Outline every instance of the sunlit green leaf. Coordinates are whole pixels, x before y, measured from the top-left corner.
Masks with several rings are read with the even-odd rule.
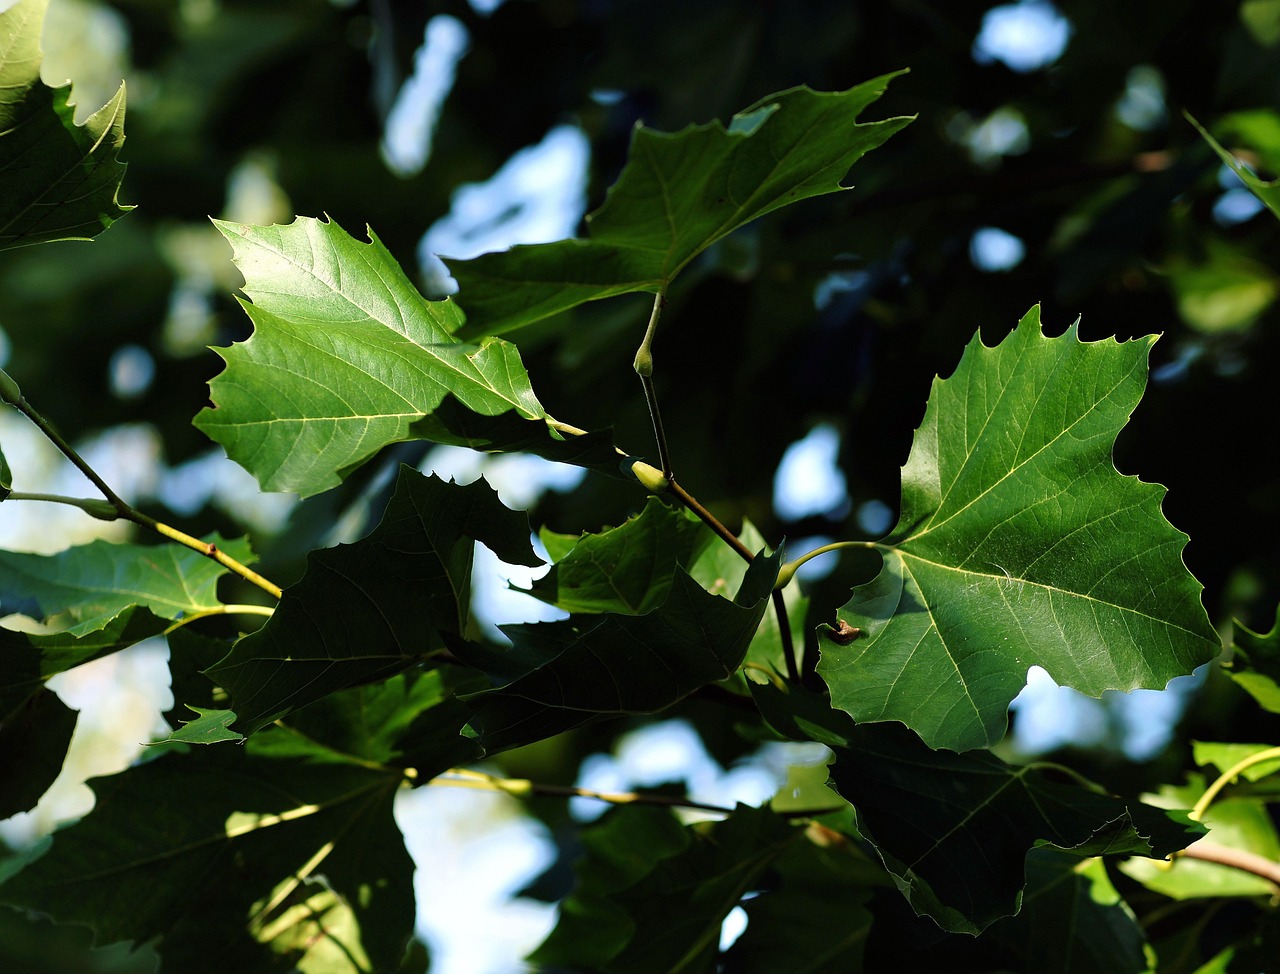
[[[20,0],[0,14],[0,250],[50,241],[92,238],[133,207],[119,205],[117,195],[126,167],[116,160],[124,138],[125,90],[122,84],[113,99],[78,126],[74,122],[74,109],[68,102],[71,86],[50,89],[40,81],[40,34],[48,0]]]
[[[892,75],[884,75],[843,92],[817,92],[802,86],[771,95],[734,116],[727,128],[718,121],[667,134],[640,126],[634,132],[627,165],[601,208],[589,216],[590,237],[512,249],[466,261],[449,261],[468,320],[462,335],[498,334],[592,300],[638,291],[660,292],[699,252],[746,224],[789,203],[845,189],[840,183],[854,163],[912,120],[902,117],[858,125],[859,113],[882,95]]]
[[[508,428],[483,421],[510,413],[517,417],[518,443],[488,444],[491,449],[532,448],[541,439],[558,458],[568,435],[556,431],[534,393],[516,347],[497,339],[469,345],[454,336],[463,318],[453,302],[424,300],[371,230],[369,243],[358,242],[334,222],[300,217],[288,226],[256,227],[217,221],[245,278],[243,306],[256,327],[250,340],[219,351],[228,367],[210,383],[213,403],[196,417],[195,424],[259,479],[264,489],[311,495],[329,488],[387,444],[417,439],[476,445]],[[433,415],[450,395],[465,409]],[[476,436],[465,427],[475,413]]]
[[[470,609],[470,580],[475,540],[483,543],[510,564],[541,565],[530,544],[527,517],[503,506],[495,493],[484,481],[461,487],[402,466],[393,497],[378,527],[363,541],[311,553],[303,579],[287,589],[275,613],[261,629],[242,638],[224,659],[208,670],[210,676],[231,693],[237,731],[248,734],[329,693],[375,679],[388,677],[444,647],[442,632],[461,636],[467,632]]]
[[[228,571],[217,562],[177,543],[148,546],[97,541],[50,555],[41,555],[0,551],[0,612],[17,612],[53,621],[72,636],[82,636],[102,628],[132,606],[142,606],[165,620],[216,609],[222,605],[216,594],[217,581]],[[208,540],[243,564],[255,560],[247,539],[227,541],[214,534]]]
[[[1221,646],[1200,602],[1201,588],[1180,559],[1186,536],[1166,522],[1159,508],[1164,488],[1118,474],[1110,456],[1115,437],[1136,406],[1145,384],[1147,352],[1153,339],[1083,343],[1073,327],[1059,339],[1043,336],[1036,307],[1001,345],[989,349],[975,336],[952,378],[936,380],[903,474],[901,515],[897,526],[876,545],[884,561],[878,578],[859,586],[837,616],[862,634],[847,645],[824,637],[819,671],[831,688],[833,703],[860,721],[901,720],[933,746],[961,750],[992,745],[1005,734],[1008,705],[1023,687],[1029,667],[1039,664],[1060,684],[1096,696],[1109,689],[1160,688],[1215,656]]]
[[[229,729],[236,719],[236,712],[226,709],[212,710],[188,705],[188,709],[196,715],[195,719],[183,723],[181,727],[168,736],[154,743],[166,743],[213,744],[228,741],[241,741],[245,736]]]
[[[1213,767],[1221,775],[1236,767],[1240,762],[1266,751],[1275,751],[1275,745],[1193,741],[1192,745],[1193,757],[1197,765]],[[1274,757],[1251,764],[1237,774],[1246,781],[1257,781],[1280,771],[1280,753]]]

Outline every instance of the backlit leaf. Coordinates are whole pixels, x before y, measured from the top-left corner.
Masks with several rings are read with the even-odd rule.
[[[1243,165],[1234,155],[1225,148],[1194,118],[1184,112],[1186,117],[1220,158],[1239,178],[1245,185],[1276,217],[1280,219],[1280,180],[1265,181]]]
[[[481,541],[509,564],[541,565],[530,545],[527,517],[503,506],[486,482],[460,486],[401,467],[395,493],[378,527],[363,541],[311,553],[303,579],[287,589],[275,613],[262,628],[238,641],[227,657],[208,670],[210,676],[231,693],[237,731],[248,734],[333,691],[392,675],[444,647],[442,632],[462,636],[468,628],[471,572],[475,541]]]
[[[1261,707],[1272,713],[1280,713],[1280,607],[1278,607],[1275,622],[1269,632],[1265,634],[1254,632],[1239,622],[1235,623],[1233,642],[1236,651],[1228,665],[1228,671],[1234,681],[1249,693]]]
[[[219,351],[228,367],[210,383],[213,406],[198,414],[194,423],[256,477],[265,490],[315,494],[338,484],[345,474],[388,444],[417,439],[514,449],[514,444],[493,444],[493,436],[510,436],[509,427],[483,421],[509,413],[518,418],[516,439],[526,448],[540,440],[556,455],[568,436],[557,431],[533,392],[516,347],[497,339],[470,345],[454,336],[463,319],[455,303],[424,299],[371,230],[369,243],[358,242],[334,222],[300,217],[288,226],[258,227],[214,221],[232,245],[235,261],[245,278],[243,305],[256,329],[249,340]],[[450,396],[465,409],[434,415]],[[478,430],[452,429],[476,413]]]
[[[20,0],[0,13],[0,187],[0,250],[58,240],[89,240],[133,207],[121,206],[116,198],[126,167],[116,160],[124,138],[125,90],[122,84],[114,97],[80,125],[74,124],[74,109],[68,102],[71,87],[48,88],[40,81],[40,34],[48,0]]]
[[[1057,683],[1096,696],[1109,689],[1160,688],[1215,656],[1221,646],[1200,602],[1201,588],[1180,559],[1186,536],[1166,522],[1159,507],[1165,488],[1118,474],[1110,457],[1114,440],[1144,391],[1149,340],[1080,342],[1074,326],[1058,339],[1041,334],[1038,309],[1031,309],[1007,340],[989,349],[975,336],[952,378],[937,379],[903,474],[901,515],[897,526],[876,545],[884,561],[879,576],[857,588],[837,616],[862,635],[843,646],[825,633],[819,670],[832,690],[832,702],[860,722],[900,720],[932,746],[961,750],[994,745],[1005,733],[1008,705],[1025,684],[1028,668],[1040,664]]]
[[[627,165],[601,208],[589,216],[590,237],[515,248],[467,261],[449,261],[468,318],[463,336],[498,334],[593,300],[639,291],[659,292],[699,253],[745,224],[792,202],[847,189],[840,183],[854,163],[912,120],[902,117],[858,125],[859,113],[882,95],[892,75],[885,75],[842,92],[817,92],[802,86],[771,95],[737,114],[727,127],[716,121],[669,134],[639,126],[634,132]]]

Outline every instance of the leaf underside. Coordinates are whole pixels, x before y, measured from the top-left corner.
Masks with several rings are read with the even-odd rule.
[[[1111,459],[1113,442],[1143,393],[1150,340],[1079,342],[1075,325],[1059,339],[1043,336],[1035,307],[999,347],[987,348],[975,336],[952,378],[935,380],[926,413],[903,471],[901,516],[897,525],[877,546],[885,562],[877,578],[858,587],[837,616],[862,634],[846,646],[824,637],[819,671],[832,690],[832,702],[861,722],[898,720],[915,730],[931,747],[958,750],[991,746],[1005,734],[1008,705],[1024,685],[1029,667],[1041,665],[1057,682],[1094,696],[1110,689],[1159,688],[1217,655],[1221,646],[1200,602],[1201,588],[1180,559],[1187,537],[1165,521],[1159,505],[1165,488],[1118,474]]]

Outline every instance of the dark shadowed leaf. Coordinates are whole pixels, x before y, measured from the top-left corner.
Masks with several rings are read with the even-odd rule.
[[[483,481],[463,487],[402,467],[393,497],[380,524],[365,540],[311,553],[303,579],[287,589],[276,612],[262,628],[238,641],[227,657],[208,670],[210,676],[231,693],[237,731],[248,735],[282,716],[335,691],[395,674],[444,647],[442,632],[460,636],[467,631],[474,541],[481,541],[507,563],[535,566],[542,564],[530,547],[527,517],[503,506],[494,491]]]
[[[858,831],[875,847],[898,886],[917,913],[930,916],[947,931],[977,934],[999,918],[1017,913],[1026,883],[1026,855],[1034,846],[1049,845],[1084,856],[1126,852],[1161,858],[1193,841],[1202,831],[1181,812],[1165,811],[1057,780],[1051,766],[1011,767],[985,751],[965,754],[929,750],[915,735],[896,725],[853,727],[846,747],[837,747],[831,774],[837,790],[856,807]]]
[[[0,250],[50,241],[92,238],[133,207],[120,206],[116,197],[126,168],[116,160],[124,138],[125,90],[122,84],[113,99],[78,126],[74,122],[74,108],[68,103],[71,87],[47,88],[40,79],[40,35],[48,0],[21,0],[0,13],[0,186]]]
[[[1233,644],[1236,651],[1228,665],[1228,671],[1234,680],[1254,698],[1260,706],[1272,713],[1280,713],[1280,607],[1277,607],[1276,621],[1267,634],[1255,633],[1237,621],[1234,626]]]
[[[709,593],[678,567],[664,603],[645,615],[578,616],[563,622],[503,627],[522,658],[546,660],[500,688],[466,698],[476,715],[472,723],[486,749],[491,752],[542,739],[602,715],[649,713],[666,708],[706,684],[729,677],[741,663],[766,607],[780,558],[757,556],[732,601]]]
[[[401,775],[348,762],[320,748],[282,758],[262,753],[252,740],[245,747],[201,748],[171,753],[114,776],[92,781],[97,803],[91,815],[55,834],[52,849],[0,887],[0,901],[92,927],[97,944],[128,940],[140,943],[163,933],[166,969],[193,971],[322,969],[341,973],[396,969],[413,928],[412,866],[390,810]]]
[[[819,669],[831,689],[833,703],[861,722],[896,720],[907,724],[932,746],[961,750],[994,745],[1005,733],[1008,705],[1025,684],[1028,668],[1039,664],[1060,684],[1096,696],[1109,689],[1159,688],[1217,655],[1221,646],[1200,602],[1201,587],[1185,568],[1180,555],[1187,539],[1161,515],[1162,487],[1118,474],[1110,456],[1116,436],[1136,406],[1145,386],[1150,340],[1080,342],[1074,326],[1056,340],[1041,333],[1038,307],[1031,310],[1007,339],[990,349],[975,336],[952,378],[936,380],[902,477],[902,512],[897,526],[877,546],[884,564],[875,580],[858,586],[838,617],[863,635],[845,646],[825,637]]]
[[[589,216],[590,238],[519,247],[467,261],[449,261],[468,319],[462,335],[495,335],[593,300],[636,291],[660,292],[693,258],[715,242],[759,217],[793,202],[845,189],[841,182],[856,161],[911,121],[905,117],[858,125],[856,121],[862,110],[881,96],[893,75],[884,75],[843,92],[817,92],[802,86],[769,96],[734,116],[727,128],[717,121],[669,134],[638,126],[634,133],[627,165],[601,208]]]

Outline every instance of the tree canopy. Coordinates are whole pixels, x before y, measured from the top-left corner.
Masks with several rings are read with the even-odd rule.
[[[0,729],[0,804],[6,817],[30,811],[61,771],[77,718],[47,680],[154,638],[167,644],[173,702],[154,741],[128,770],[92,780],[93,812],[0,858],[0,960],[5,970],[427,971],[432,960],[414,930],[416,868],[393,813],[405,795],[448,783],[511,795],[556,841],[555,861],[522,895],[559,904],[555,923],[527,963],[548,971],[876,971],[909,959],[958,971],[1254,971],[1277,951],[1280,469],[1270,465],[1280,240],[1280,5],[1242,3],[772,4],[527,0],[410,5],[316,0],[159,4],[135,0],[15,0],[0,12],[0,538]],[[584,786],[589,761],[669,719],[682,721],[723,768],[752,763],[784,741],[822,751],[821,764],[794,760],[772,801],[732,806],[696,800],[681,774],[626,796]],[[1119,730],[1029,754],[1010,708],[1036,666],[1058,684],[1111,702],[1093,717],[1120,722],[1115,695],[1187,678],[1175,725],[1140,751]],[[482,481],[463,486],[431,473],[441,445],[555,461],[583,472],[519,509]],[[530,591],[555,617],[487,630],[476,577],[483,553],[541,573]],[[778,470],[817,431],[833,445],[837,493],[798,509],[786,502]],[[211,450],[289,501],[281,518],[219,488]],[[138,953],[70,947],[52,922],[89,926],[84,945],[136,944]],[[140,431],[153,456],[123,451],[118,431]],[[36,462],[33,437],[80,472]],[[570,802],[586,798],[609,811],[587,823]]]

